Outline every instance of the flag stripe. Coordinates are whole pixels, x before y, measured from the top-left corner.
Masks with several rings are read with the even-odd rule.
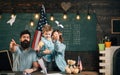
[[[35,32],[32,44],[32,48],[34,48],[35,44],[35,40],[37,35],[36,34],[36,30]]]
[[[36,30],[34,35],[33,44],[32,42],[32,47],[34,50],[37,46],[41,38],[41,31]]]
[[[41,32],[37,30],[36,33],[37,35],[35,44],[35,48],[36,48],[41,38]]]
[[[83,69],[82,63],[80,57],[81,56],[78,56],[78,67],[80,70],[81,72]]]

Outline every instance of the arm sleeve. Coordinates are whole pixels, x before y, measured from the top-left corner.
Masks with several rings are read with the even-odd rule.
[[[44,51],[39,51],[38,53],[37,51],[37,56],[40,58],[45,55],[47,55],[42,52]]]
[[[33,54],[33,62],[37,61],[38,59],[38,58],[35,52]]]
[[[14,54],[20,53],[20,51],[21,51],[19,47],[20,46],[15,46],[15,50],[16,48],[15,52],[12,53]]]
[[[54,45],[55,43],[55,51],[59,53],[61,53],[65,50],[66,46],[62,43],[59,42],[61,41],[55,41]]]

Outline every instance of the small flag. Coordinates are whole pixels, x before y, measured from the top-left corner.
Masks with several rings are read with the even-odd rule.
[[[41,35],[42,32],[42,28],[46,23],[47,25],[47,20],[45,10],[45,8],[43,4],[40,10],[40,18],[37,25],[34,35],[33,42],[32,43],[32,47],[33,49],[37,48],[39,42],[41,38],[42,33]]]
[[[80,71],[84,70],[83,69],[82,63],[79,55],[78,58],[78,63],[77,64]]]

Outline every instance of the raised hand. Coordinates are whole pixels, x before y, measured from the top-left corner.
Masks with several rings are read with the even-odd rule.
[[[10,43],[10,50],[15,51],[15,46],[17,46],[16,42],[15,42],[13,38]]]

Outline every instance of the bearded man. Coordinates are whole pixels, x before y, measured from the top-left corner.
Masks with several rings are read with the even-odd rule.
[[[36,52],[30,47],[30,43],[31,35],[29,31],[27,30],[25,30],[21,32],[20,37],[20,45],[16,44],[16,43],[13,38],[10,43],[10,51],[12,52],[13,58],[13,71],[22,71],[26,73],[31,73],[37,70],[38,66]]]

